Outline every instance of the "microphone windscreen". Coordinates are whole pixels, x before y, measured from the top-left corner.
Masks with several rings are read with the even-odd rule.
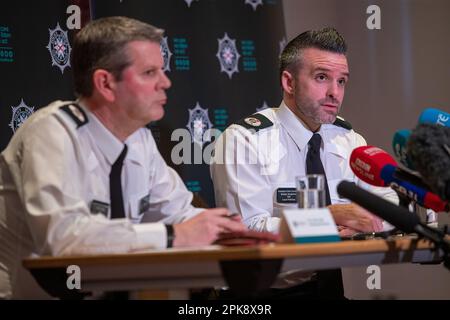
[[[389,185],[390,181],[386,181],[382,178],[381,173],[385,165],[390,164],[396,167],[398,166],[394,158],[383,150],[377,147],[371,146],[362,146],[354,149],[351,154],[350,159],[350,167],[357,177],[363,181],[371,185],[384,187]]]
[[[422,177],[432,190],[443,199],[450,200],[450,149],[450,127],[430,124],[421,124],[413,131],[408,143],[408,153],[414,165],[420,173]]]
[[[415,170],[413,165],[412,162],[408,156],[407,151],[407,143],[411,134],[411,130],[405,129],[401,130],[399,130],[395,132],[392,142],[392,145],[394,153],[397,159],[406,167],[411,170]]]
[[[433,108],[428,108],[423,111],[419,117],[419,119],[418,123],[421,124],[426,123],[435,124],[447,127],[450,127],[450,114],[441,110]]]

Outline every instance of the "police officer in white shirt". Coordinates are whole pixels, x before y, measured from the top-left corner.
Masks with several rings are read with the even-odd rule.
[[[210,169],[215,191],[216,204],[241,214],[246,225],[252,229],[278,232],[281,212],[285,208],[297,206],[294,177],[312,173],[308,168],[308,153],[315,149],[316,157],[312,167],[319,166],[326,177],[326,189],[329,208],[342,236],[347,236],[359,231],[366,232],[381,231],[384,227],[382,221],[364,209],[337,195],[336,187],[339,182],[345,179],[370,188],[355,177],[349,165],[349,158],[353,148],[367,144],[362,136],[355,132],[350,124],[337,116],[342,103],[346,84],[349,78],[349,73],[346,56],[346,45],[342,36],[333,28],[326,28],[321,30],[304,32],[288,43],[282,53],[280,60],[280,80],[283,92],[283,100],[278,108],[268,108],[230,125],[217,140]],[[396,194],[388,190],[371,188],[375,191],[396,201]],[[329,297],[339,297],[343,293],[338,290]],[[293,285],[298,282],[294,278]]]
[[[337,116],[343,100],[345,88],[349,75],[346,56],[346,47],[343,39],[334,29],[324,29],[316,32],[306,32],[291,41],[285,48],[281,56],[280,75],[283,92],[283,100],[278,108],[268,108],[230,125],[219,138],[215,146],[213,158],[210,169],[215,191],[216,204],[228,207],[231,211],[240,212],[246,225],[252,229],[278,232],[281,210],[288,207],[296,207],[297,203],[295,196],[295,177],[305,175],[308,144],[315,133],[320,136],[320,157],[327,180],[329,196],[331,201],[330,210],[336,222],[341,228],[341,235],[348,235],[357,231],[369,232],[380,231],[383,227],[380,220],[356,204],[351,204],[337,194],[336,185],[344,179],[357,183],[395,201],[396,197],[395,193],[385,188],[373,188],[358,179],[353,173],[349,165],[349,158],[353,149],[366,144],[364,138],[353,130],[350,124]]]
[[[55,102],[37,112],[26,121],[13,137],[7,148],[0,155],[0,298],[29,298],[42,297],[36,284],[20,264],[23,258],[33,253],[40,255],[60,255],[126,253],[140,250],[211,244],[223,232],[245,231],[246,227],[240,222],[240,218],[229,218],[230,212],[225,209],[200,210],[191,206],[192,196],[175,171],[168,167],[158,151],[150,131],[144,125],[162,118],[166,101],[165,90],[172,85],[162,70],[163,60],[160,50],[162,30],[136,20],[122,17],[110,17],[91,22],[77,34],[73,44],[72,66],[78,100],[74,102]]]

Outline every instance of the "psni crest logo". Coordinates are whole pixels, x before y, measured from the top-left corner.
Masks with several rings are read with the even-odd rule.
[[[170,68],[170,61],[172,54],[168,45],[168,37],[163,37],[160,44],[161,52],[164,62],[163,71],[171,71]]]
[[[15,107],[12,107],[12,117],[11,121],[9,125],[14,133],[17,131],[17,130],[34,111],[34,107],[28,107],[24,102],[22,98],[21,101],[19,105]]]
[[[238,61],[240,57],[236,47],[235,40],[228,37],[227,32],[222,39],[218,39],[219,44],[218,49],[216,56],[219,60],[221,67],[221,72],[226,72],[230,78],[230,80],[234,72],[239,72],[238,67]]]
[[[251,5],[254,11],[256,11],[256,9],[260,4],[262,7],[263,3],[262,0],[245,0],[245,4],[247,4]]]
[[[210,121],[208,113],[208,109],[204,109],[200,107],[198,101],[194,109],[189,109],[189,121],[187,127],[189,130],[192,138],[192,142],[202,145],[206,142],[211,140],[210,134],[208,134],[207,130],[212,128],[212,124]]]
[[[60,69],[63,74],[65,68],[70,66],[70,57],[71,47],[68,39],[67,32],[62,30],[59,25],[59,22],[55,28],[56,29],[49,29],[49,41],[46,47],[49,51],[52,61],[52,66],[57,65]]]
[[[185,0],[186,3],[189,8],[191,4],[193,1],[199,1],[197,0]]]

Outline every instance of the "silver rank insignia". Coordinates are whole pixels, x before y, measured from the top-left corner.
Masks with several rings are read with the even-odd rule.
[[[248,117],[244,119],[245,123],[246,123],[254,127],[258,127],[261,126],[262,122],[258,119],[253,117]]]

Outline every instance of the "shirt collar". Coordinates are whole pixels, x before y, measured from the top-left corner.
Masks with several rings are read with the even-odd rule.
[[[302,150],[306,147],[313,134],[313,132],[307,128],[306,124],[293,113],[287,106],[283,100],[281,104],[277,111],[277,116],[280,121],[280,123],[286,130],[290,136],[294,141],[299,149]]]
[[[309,140],[312,138],[313,133],[300,118],[297,117],[287,106],[283,100],[277,111],[277,116],[281,124],[286,130],[290,136],[294,141],[300,150],[307,148]],[[343,158],[347,158],[347,153],[345,149],[333,141],[333,137],[329,133],[336,127],[332,124],[322,124],[316,133],[320,134],[322,138],[324,152],[329,152],[337,155]]]
[[[132,134],[126,139],[125,143],[128,147],[127,159],[138,164],[143,166],[145,162],[145,152],[142,151],[146,149],[144,143],[144,139],[140,136],[144,134],[142,130],[148,130],[146,129],[139,129]]]
[[[92,136],[95,140],[98,147],[105,157],[111,166],[115,162],[124,148],[124,144],[111,133],[100,121],[88,108],[78,101],[79,106],[86,112],[89,121],[87,125]],[[128,153],[127,156],[128,159]]]

